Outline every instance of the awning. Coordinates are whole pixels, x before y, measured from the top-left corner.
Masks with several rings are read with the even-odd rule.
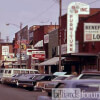
[[[39,64],[39,66],[46,65],[58,65],[59,61],[59,57],[56,57],[52,58]],[[61,57],[61,61],[62,60],[66,57]]]
[[[41,40],[37,42],[34,46],[35,47],[43,47],[43,40]]]

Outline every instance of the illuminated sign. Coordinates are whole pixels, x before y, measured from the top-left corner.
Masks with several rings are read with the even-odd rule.
[[[76,35],[75,35],[77,27],[79,20],[79,14],[89,14],[89,5],[84,4],[79,2],[75,2],[71,3],[68,7],[67,20],[67,53],[75,53],[75,46],[76,38],[75,40]]]
[[[84,23],[84,40],[85,42],[92,41],[100,41],[100,23]]]

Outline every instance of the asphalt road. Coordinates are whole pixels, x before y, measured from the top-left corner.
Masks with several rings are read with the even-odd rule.
[[[43,92],[39,92],[29,91],[25,89],[17,88],[5,85],[1,84],[0,85],[0,100],[37,100],[37,97],[40,95],[45,95],[47,94]]]

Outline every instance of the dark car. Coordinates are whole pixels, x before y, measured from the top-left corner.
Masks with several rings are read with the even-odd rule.
[[[49,81],[56,77],[55,75],[43,74],[39,75],[38,75],[25,79],[19,79],[17,85],[20,87],[29,88],[27,89],[33,90],[36,83],[40,81]]]

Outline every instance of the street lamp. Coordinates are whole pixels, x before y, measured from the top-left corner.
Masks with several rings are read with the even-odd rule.
[[[22,31],[21,33],[22,29],[22,23],[20,23],[20,26],[15,24],[9,23],[5,24],[8,26],[8,25],[12,25],[18,27],[16,28],[20,28],[20,68],[22,67],[22,63],[21,50],[21,45],[22,35]]]

